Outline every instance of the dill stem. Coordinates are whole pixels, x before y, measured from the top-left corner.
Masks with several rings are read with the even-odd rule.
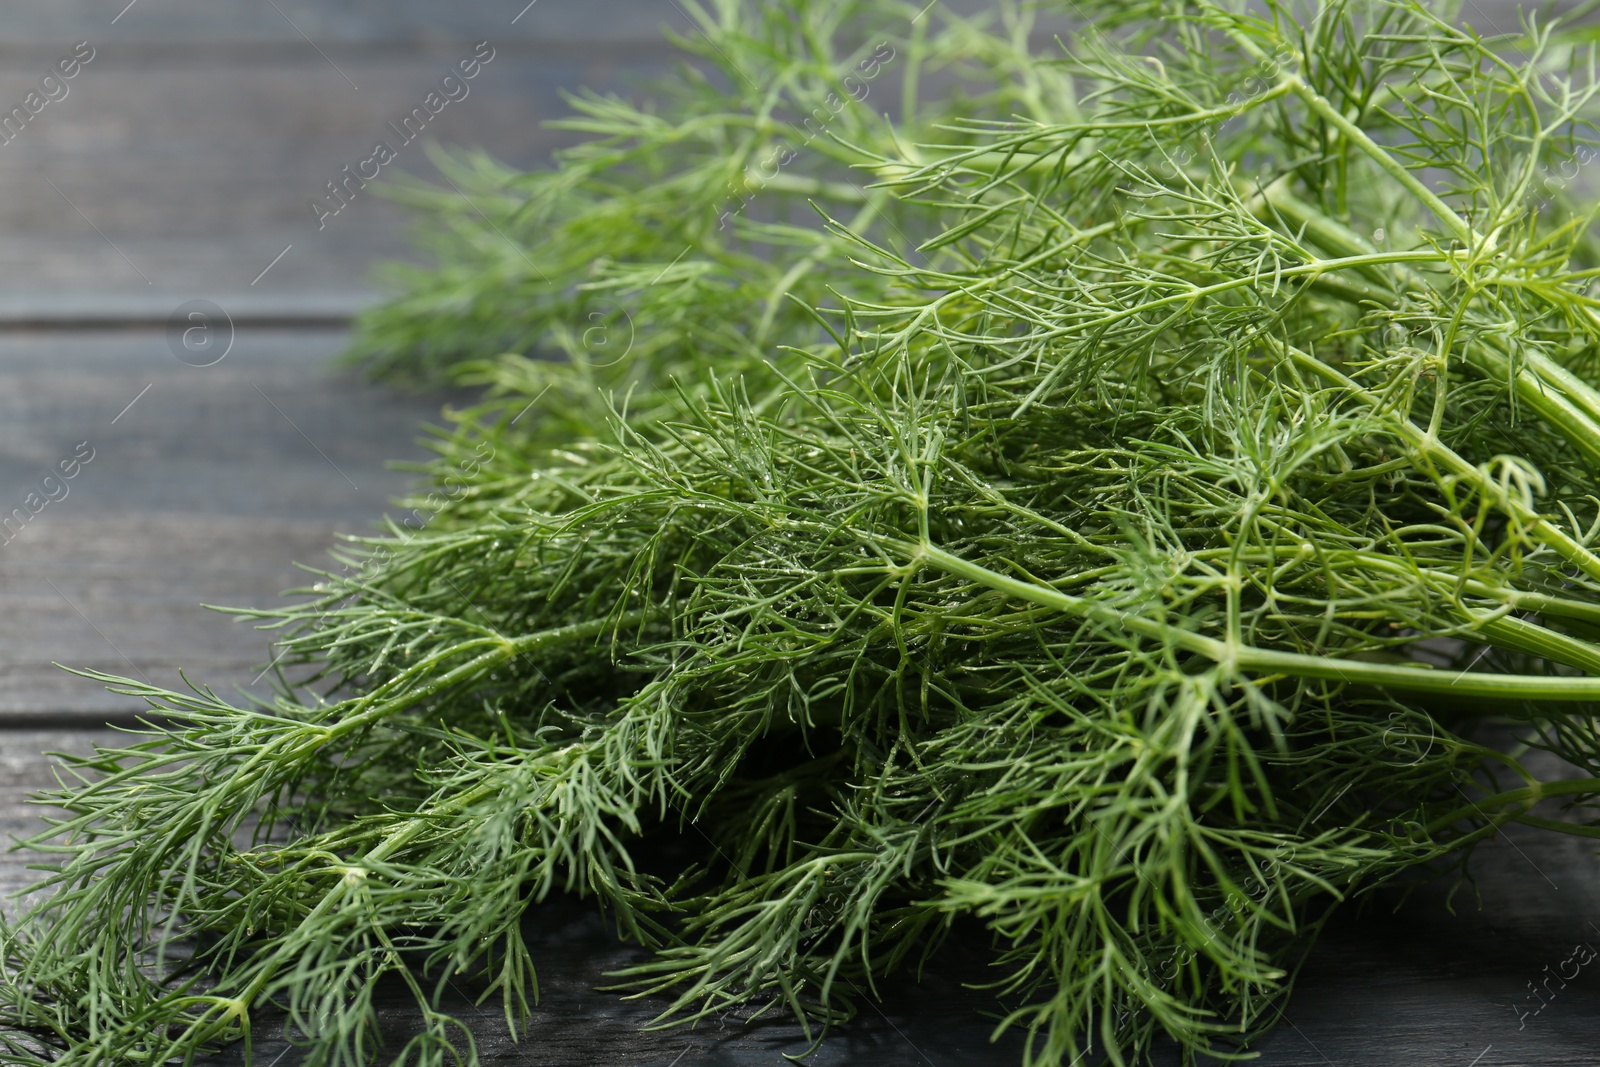
[[[300,921],[296,930],[314,930],[326,915],[338,908],[349,891],[365,879],[367,865],[384,862],[423,832],[444,811],[468,806],[492,794],[501,784],[488,780],[452,799],[440,808],[431,809],[426,817],[411,817],[366,852],[355,863],[337,865],[334,870],[343,868],[345,872]],[[288,961],[288,953],[280,949],[271,956],[236,999],[246,1005],[252,1004],[273,980]],[[215,1032],[198,1035],[200,1043],[222,1036],[227,1030],[219,1029]],[[226,1019],[214,1026],[221,1028],[231,1027],[232,1022]],[[281,941],[294,948],[293,938],[287,935]]]
[[[1486,247],[1485,239],[1473,231],[1470,225],[1370,136],[1294,72],[1286,70],[1275,87],[1294,94],[1314,112],[1339,131],[1343,136],[1425,206],[1451,231],[1452,235],[1470,247]],[[1223,30],[1248,55],[1262,65],[1273,62],[1272,57],[1235,25],[1224,25]],[[1208,4],[1231,21],[1232,15]],[[1289,43],[1279,37],[1279,45],[1289,49]],[[1300,55],[1301,64],[1308,58]]]
[[[1507,821],[1522,821],[1526,813],[1544,799],[1568,795],[1600,794],[1600,778],[1591,777],[1549,782],[1537,782],[1528,786],[1497,793],[1456,808],[1430,821],[1425,828],[1431,833],[1443,830],[1465,819],[1485,817],[1492,808],[1499,818],[1494,818],[1477,833],[1492,832]],[[1540,819],[1541,826],[1580,836],[1600,837],[1600,828]]]
[[[1492,645],[1507,650],[1522,652],[1579,668],[1592,675],[1600,676],[1600,646],[1509,615],[1482,621],[1477,631]]]
[[[1160,129],[1230,119],[1289,93],[1292,87],[1281,83],[1246,100],[1166,118],[1139,119],[1085,123],[1041,125],[1037,134],[1013,140],[1007,150],[975,149],[940,160],[937,166],[941,169],[958,166],[989,174],[1015,175],[1052,169],[1059,164],[1058,154],[1027,155],[1020,151],[1031,141],[1040,137],[1079,132],[1098,136],[1118,130]],[[916,179],[925,168],[896,162],[881,162],[872,167],[884,185],[900,184]]]
[[[1441,199],[1349,119],[1338,109],[1295,74],[1288,74],[1285,78],[1293,92],[1317,114],[1339,130],[1380,168],[1394,178],[1447,226],[1455,237],[1471,247],[1487,247],[1487,242]]]
[[[1514,366],[1512,355],[1500,349],[1496,338],[1466,347],[1465,358],[1489,376],[1514,388],[1518,397],[1545,418],[1594,461],[1600,463],[1600,392],[1564,367],[1534,349],[1519,352]],[[1289,193],[1286,179],[1280,179],[1260,191],[1263,199],[1291,222],[1302,225],[1316,243],[1350,258],[1377,250],[1355,232]],[[1381,299],[1391,307],[1397,306],[1397,297],[1392,294],[1363,294]],[[1408,284],[1421,290],[1425,283],[1409,271],[1404,276]],[[1388,290],[1392,284],[1379,273],[1366,275]],[[1585,306],[1585,314],[1600,324],[1593,310]]]
[[[572,642],[597,638],[609,631],[646,623],[662,614],[658,608],[644,608],[510,638],[484,638],[470,644],[492,643],[493,648],[418,686],[411,687],[417,676],[425,677],[441,656],[432,657],[412,666],[388,682],[350,703],[347,714],[330,725],[317,722],[296,722],[297,730],[279,735],[260,745],[223,782],[222,795],[238,796],[255,790],[260,783],[340,740],[427,699],[477,677],[528,652]],[[150,771],[148,765],[140,762],[86,785],[78,796],[89,797],[112,790]],[[56,824],[34,844],[45,847],[45,839],[93,821],[93,814]],[[333,705],[328,714],[337,714],[343,705]],[[457,655],[463,645],[449,650]],[[141,689],[125,690],[136,695]]]
[[[364,729],[419,702],[479,676],[527,652],[576,641],[593,639],[627,626],[642,625],[659,615],[658,609],[645,608],[510,638],[479,639],[492,641],[495,647],[420,686],[408,688],[420,671],[425,676],[433,662],[423,661],[354,703],[357,710],[330,726],[310,722],[257,748],[246,761],[228,776],[221,795],[237,797],[257,794],[262,783],[336,741]],[[426,819],[412,818],[364,855],[361,862],[380,862],[407,843],[429,824]],[[142,763],[88,785],[81,794],[86,797],[111,789],[124,780],[148,771]],[[346,884],[341,880],[299,925],[306,927],[335,906]],[[452,806],[465,806],[492,790],[492,783],[486,783],[452,800]],[[94,821],[92,813],[51,827],[51,836]],[[242,996],[247,1001],[252,1000],[271,973],[252,982]],[[177,837],[180,828],[172,828],[168,837]],[[232,1025],[225,1019],[215,1027]]]
[[[1504,491],[1494,478],[1443,444],[1436,436],[1405,418],[1392,419],[1394,431],[1429,461],[1445,468],[1456,478],[1472,486],[1508,514],[1514,516],[1564,559],[1595,579],[1600,579],[1600,559],[1582,543],[1554,525],[1545,517]],[[1295,346],[1277,343],[1296,365],[1348,390],[1351,394],[1380,411],[1384,408],[1383,401],[1334,367]]]
[[[1569,677],[1461,672],[1457,674],[1428,668],[1366,662],[1260,649],[1199,634],[1043,585],[1007,576],[928,544],[899,546],[911,559],[912,567],[920,562],[1037,605],[1054,608],[1072,616],[1120,625],[1124,630],[1209,659],[1227,668],[1269,675],[1277,674],[1468,698],[1564,702],[1600,700],[1600,677]]]
[[[493,642],[490,650],[414,688],[407,688],[417,675],[426,676],[433,666],[433,659],[416,664],[355,702],[354,712],[325,730],[329,740],[351,733],[495,668],[525,653],[553,646],[600,637],[607,632],[644,624],[662,615],[659,608],[642,608],[620,614],[549,629],[515,638],[485,638],[473,643]],[[457,654],[464,645],[448,650],[451,655]]]
[[[871,199],[870,192],[847,182],[828,181],[780,172],[772,177],[761,177],[761,189],[808,197],[820,197],[847,203],[869,203]]]
[[[1184,304],[1193,304],[1206,298],[1242,289],[1256,288],[1264,284],[1261,276],[1249,275],[1202,286],[1191,283],[1187,290],[1129,305],[1090,319],[1078,320],[1054,329],[1034,334],[1032,340],[1051,341],[1078,334],[1089,333],[1160,308]],[[1345,269],[1372,266],[1381,264],[1441,260],[1438,253],[1427,251],[1383,253],[1374,251],[1330,259],[1315,259],[1310,262],[1282,268],[1275,273],[1276,278],[1307,277],[1314,280],[1324,275]],[[1059,363],[1055,369],[1047,373],[1012,413],[1012,418],[1020,418],[1041,397],[1047,394],[1066,370],[1066,363]]]
[[[495,639],[495,647],[422,685],[405,690],[420,663],[357,703],[369,705],[332,726],[318,728],[310,752],[454,686],[478,676],[526,652],[601,636],[629,625],[642,625],[659,615],[658,609],[646,608],[511,638]],[[503,783],[491,779],[457,795],[422,816],[409,817],[353,862],[335,863],[332,869],[344,873],[297,924],[296,931],[313,931],[365,877],[368,866],[384,862],[429,828],[441,813],[466,807],[493,794]],[[192,1046],[236,1037],[235,1028],[247,1024],[248,1009],[290,961],[288,956],[297,946],[291,934],[280,939],[282,947],[265,960],[236,998],[202,998],[215,1006],[231,1001],[231,1008],[218,1020],[205,1015],[195,1021],[186,1041]],[[253,789],[263,775],[247,773],[269,755],[283,757],[265,745],[229,781],[229,791],[237,793],[241,785]],[[373,701],[372,696],[399,687],[402,693]],[[306,740],[304,734],[288,735],[301,744]],[[180,1000],[190,999],[187,993],[178,994]]]

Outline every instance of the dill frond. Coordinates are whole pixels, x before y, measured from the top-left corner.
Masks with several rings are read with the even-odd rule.
[[[280,634],[286,672],[311,671],[265,706],[106,678],[162,713],[137,743],[70,763],[74,781],[47,799],[69,813],[32,844],[49,858],[48,895],[0,932],[0,1059],[80,1065],[164,1061],[250,1035],[252,1015],[281,1008],[313,1065],[472,1060],[470,1038],[438,1005],[449,974],[480,975],[515,1030],[537,987],[518,928],[527,905],[558,889],[590,896],[653,955],[617,981],[663,999],[665,1020],[785,1010],[820,1035],[969,916],[993,932],[1003,1025],[1027,1032],[1029,1065],[1141,1061],[1162,1035],[1191,1056],[1238,1056],[1274,1019],[1329,908],[1389,881],[1444,870],[1509,821],[1591,836],[1600,783],[1600,484],[1600,328],[1590,216],[1547,177],[1593,155],[1594,53],[1581,34],[1531,20],[1516,38],[1483,39],[1419,0],[1237,9],[1207,0],[1104,1],[1061,54],[1035,55],[1030,11],[1009,5],[972,20],[935,7],[822,0],[782,10],[730,1],[695,10],[704,35],[681,42],[698,59],[657,111],[585,96],[571,125],[593,136],[546,173],[519,175],[478,156],[444,161],[485,217],[454,196],[413,187],[405,194],[433,217],[440,263],[364,322],[356,355],[379,372],[418,379],[465,374],[490,394],[435,439],[434,490],[404,504],[421,520],[351,541],[303,602],[250,614]],[[425,1031],[403,1050],[380,1046],[371,996],[384,974],[410,984]],[[1477,739],[1490,717],[1576,764],[1588,777],[1542,782],[1517,758]],[[828,127],[731,217],[727,191],[822,107]],[[896,78],[899,116],[827,103],[880,47],[880,80]],[[600,357],[583,334],[627,322],[629,358]],[[676,834],[698,844],[676,866],[640,846]],[[1548,800],[1578,809],[1566,822],[1533,810]]]

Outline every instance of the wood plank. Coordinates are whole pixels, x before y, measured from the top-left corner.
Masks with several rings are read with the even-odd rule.
[[[215,367],[193,367],[175,358],[162,331],[0,335],[0,513],[19,531],[0,550],[0,724],[56,715],[92,722],[138,705],[51,665],[58,662],[179,685],[178,669],[223,690],[249,684],[272,654],[264,635],[199,606],[203,603],[266,605],[277,602],[280,591],[308,581],[292,564],[326,565],[335,530],[367,531],[409,479],[389,462],[425,454],[415,443],[421,423],[437,417],[443,397],[408,397],[339,376],[328,364],[345,336],[337,331],[281,331],[240,328],[232,351]],[[94,455],[65,486],[66,496],[28,517],[27,499],[52,468],[84,442]]]
[[[87,329],[164,329],[175,308],[193,298],[187,293],[161,292],[86,292],[69,290],[32,293],[0,292],[0,330]],[[217,292],[211,299],[225,309],[229,319],[236,328],[337,329],[345,327],[360,312],[378,298],[378,294],[357,289],[335,290],[283,291],[246,289],[232,292]]]
[[[504,45],[469,85],[470,94],[431,119],[423,137],[406,144],[389,128],[421,103],[453,62],[472,53],[463,40],[417,48],[355,51],[335,61],[359,91],[314,52],[265,55],[226,49],[190,49],[154,56],[107,47],[72,81],[70,95],[45,109],[0,151],[0,285],[14,301],[51,300],[63,289],[93,293],[173,293],[221,301],[220,293],[366,292],[373,262],[410,256],[407,216],[368,187],[321,227],[308,202],[385,140],[400,154],[382,173],[436,176],[423,141],[480,147],[517,166],[538,165],[572,136],[543,129],[544,121],[569,113],[559,92],[582,85],[617,89],[626,78],[666,70],[669,51],[662,45],[603,48]],[[0,110],[29,91],[40,70],[35,60],[0,57]]]
[[[276,6],[241,0],[48,0],[15,0],[7,9],[7,41],[12,45],[48,46],[84,38],[115,43],[201,46],[224,42],[247,42],[255,46],[282,45],[309,50],[308,38],[325,50],[343,46],[423,43],[444,36],[469,36],[571,42],[655,40],[663,23],[685,24],[685,16],[671,0],[608,0],[603,4],[582,4],[552,0],[456,0],[445,6],[431,0],[281,0]]]
[[[59,751],[82,755],[91,753],[95,744],[116,744],[120,735],[110,730],[63,730],[58,726],[52,729],[0,729],[0,840],[7,842],[30,836],[46,828],[41,820],[45,809],[27,802],[38,791],[56,788],[52,761],[43,754],[48,751]],[[26,869],[38,857],[8,849],[0,852],[0,910],[9,911],[14,905],[12,895],[37,881],[39,873]]]

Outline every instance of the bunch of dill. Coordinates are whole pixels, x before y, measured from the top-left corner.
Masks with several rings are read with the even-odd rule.
[[[81,1065],[162,1061],[238,1039],[275,1006],[314,1064],[441,1063],[473,1051],[438,999],[451,973],[475,972],[518,1027],[536,982],[518,927],[530,902],[562,887],[590,896],[654,955],[620,978],[680,1021],[774,1005],[821,1033],[968,915],[992,930],[1004,1026],[1026,1029],[1030,1064],[1141,1060],[1163,1034],[1192,1056],[1233,1053],[1271,1023],[1328,908],[1389,879],[1458,859],[1508,821],[1599,837],[1584,808],[1600,797],[1600,523],[1597,257],[1569,175],[1592,154],[1594,58],[1582,31],[1529,22],[1516,37],[1484,40],[1421,0],[1236,8],[1211,0],[1108,0],[1051,55],[1020,7],[967,19],[938,6],[820,0],[787,10],[725,0],[681,44],[699,57],[655,111],[585,96],[571,125],[594,135],[545,174],[515,175],[478,156],[446,163],[473,200],[411,189],[437,215],[440,264],[363,324],[358,355],[391,375],[467,374],[492,393],[439,439],[428,521],[353,540],[307,601],[252,615],[279,629],[295,679],[269,707],[110,679],[164,716],[138,743],[78,761],[50,835],[49,894],[3,929],[0,1061]],[[404,1049],[380,1046],[372,994],[385,974],[413,990],[423,1029]],[[1472,739],[1491,716],[1579,768],[1579,778],[1542,782],[1515,756]],[[675,832],[700,845],[679,870],[635,863],[641,841]],[[564,361],[494,355],[538,342],[565,350]],[[628,358],[595,348],[632,332]]]

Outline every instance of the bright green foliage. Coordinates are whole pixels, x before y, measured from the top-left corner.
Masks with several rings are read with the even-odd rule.
[[[514,1024],[536,990],[518,928],[527,901],[564,886],[591,896],[655,954],[620,979],[688,1019],[771,1004],[824,1027],[936,946],[954,916],[974,916],[996,935],[998,995],[1037,1064],[1140,1060],[1160,1033],[1192,1053],[1228,1054],[1273,1023],[1296,965],[1334,902],[1409,872],[1437,868],[1510,820],[1600,837],[1541,801],[1600,798],[1600,520],[1597,266],[1565,176],[1590,158],[1591,53],[1558,28],[1487,42],[1410,0],[1244,16],[1207,2],[1106,2],[1062,58],[1032,58],[1028,21],[1005,7],[985,24],[914,5],[719,5],[687,47],[721,74],[685,74],[655,113],[586,97],[575,126],[598,135],[545,175],[512,175],[479,158],[451,171],[466,195],[412,193],[440,219],[442,267],[365,322],[360,351],[381,370],[426,378],[461,356],[492,397],[439,439],[430,521],[355,540],[309,601],[257,616],[282,629],[290,669],[317,673],[263,708],[121,682],[175,722],[79,765],[49,898],[7,929],[0,1017],[34,1040],[48,1039],[75,1066],[174,1056],[240,1036],[269,1003],[285,1007],[317,1064],[443,1063],[469,1039],[432,1005],[452,973],[480,971]],[[883,41],[891,45],[866,103],[848,106],[721,231],[728,181],[768,154]],[[429,1029],[408,1048],[380,1047],[369,1007],[375,979],[395,971],[411,982]],[[1489,718],[1565,755],[1581,776],[1541,784],[1516,757],[1471,740]],[[640,840],[682,833],[690,868],[635,865]],[[634,349],[621,361],[582,340],[591,320],[617,345],[631,317]],[[483,358],[553,340],[571,359]],[[894,80],[899,116],[872,111]]]

